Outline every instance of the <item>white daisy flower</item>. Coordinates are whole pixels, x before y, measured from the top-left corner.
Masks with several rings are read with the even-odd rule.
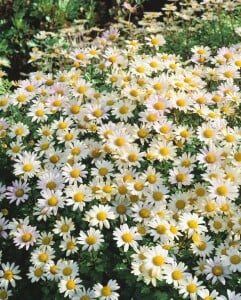
[[[116,291],[120,288],[116,280],[114,280],[110,279],[105,286],[99,283],[95,284],[93,288],[95,295],[95,297],[98,297],[98,299],[103,300],[116,300],[119,298],[119,294]]]
[[[97,251],[100,247],[101,245],[104,241],[103,234],[97,229],[91,228],[85,233],[84,231],[80,231],[78,239],[78,243],[81,245],[83,250],[93,251]]]
[[[138,244],[137,240],[138,241],[141,240],[141,236],[139,232],[138,234],[137,228],[133,226],[129,228],[130,227],[126,224],[122,224],[124,225],[120,225],[120,228],[116,228],[113,233],[114,239],[117,243],[117,247],[121,247],[124,246],[124,252],[127,252],[130,246],[131,247],[137,250]]]
[[[0,287],[3,288],[7,289],[10,284],[13,287],[17,286],[16,285],[16,280],[19,280],[23,278],[17,274],[21,273],[19,267],[14,264],[16,263],[12,263],[8,262],[7,263],[3,263],[1,264],[0,277]]]

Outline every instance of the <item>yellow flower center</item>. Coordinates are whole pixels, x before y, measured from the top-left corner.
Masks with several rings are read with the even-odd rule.
[[[58,270],[57,266],[55,265],[54,265],[50,267],[50,270],[51,274],[56,274]]]
[[[58,128],[61,129],[66,129],[68,125],[67,124],[66,122],[61,122],[58,124]]]
[[[27,232],[25,233],[21,236],[21,238],[23,242],[29,242],[32,238],[32,234]]]
[[[148,122],[153,122],[157,121],[157,115],[153,113],[149,113],[151,114],[148,114],[146,118]]]
[[[192,229],[197,229],[198,227],[198,222],[195,220],[189,220],[187,223],[188,227]]]
[[[148,64],[153,68],[157,68],[158,66],[158,62],[154,61],[152,61]]]
[[[188,284],[186,288],[187,292],[191,294],[192,293],[196,293],[197,289],[197,288],[196,284],[192,283],[191,283],[189,284]]]
[[[64,137],[65,141],[71,141],[73,138],[73,134],[71,133],[66,133]]]
[[[127,193],[127,189],[126,186],[122,185],[123,186],[119,186],[118,189],[119,194],[124,195]]]
[[[196,102],[199,104],[205,104],[206,102],[206,98],[202,97],[200,97],[196,99]]]
[[[24,190],[23,189],[19,189],[15,192],[15,196],[18,197],[22,197],[24,194]]]
[[[50,238],[46,236],[46,238],[45,236],[42,240],[42,244],[45,245],[49,245],[51,241],[51,239]]]
[[[49,147],[49,143],[47,142],[45,142],[40,145],[41,150],[43,150],[43,151],[48,149]]]
[[[222,266],[219,266],[217,265],[212,268],[212,273],[217,276],[221,276],[223,273],[224,272]]]
[[[72,147],[71,154],[74,155],[78,155],[82,152],[81,151],[78,147],[74,147],[73,149]]]
[[[153,198],[155,201],[159,201],[163,199],[163,194],[161,192],[157,191],[156,191],[154,192],[153,193]]]
[[[115,63],[117,61],[117,57],[113,56],[109,57],[108,59],[111,63]]]
[[[117,76],[112,75],[110,78],[110,80],[112,83],[117,82],[118,78]]]
[[[3,107],[7,105],[8,101],[7,99],[3,98],[4,99],[0,99],[0,107]]]
[[[177,209],[179,209],[180,210],[185,208],[186,204],[186,202],[184,200],[180,199],[181,200],[177,200],[175,205]]]
[[[166,226],[165,226],[161,224],[157,226],[156,229],[157,233],[161,235],[161,234],[165,234],[167,230]]]
[[[93,116],[97,118],[99,118],[103,116],[103,113],[101,109],[95,109],[97,110],[93,111]]]
[[[218,102],[220,102],[222,98],[220,98],[222,97],[218,95],[214,95],[212,99],[213,101],[217,103]]]
[[[200,56],[201,55],[205,54],[205,50],[203,49],[198,49],[197,52]]]
[[[142,218],[146,218],[150,217],[150,210],[146,208],[142,208],[139,212],[139,214]]]
[[[175,270],[172,272],[172,276],[173,280],[178,280],[182,279],[183,275],[181,271],[177,270]]]
[[[136,69],[137,72],[140,73],[144,73],[145,72],[145,68],[142,66],[138,66]]]
[[[145,86],[146,82],[145,79],[141,78],[140,77],[137,81],[138,85],[142,87]]]
[[[18,128],[15,130],[15,134],[19,136],[23,134],[24,131],[23,128]]]
[[[47,79],[45,83],[47,86],[50,86],[54,84],[54,80],[52,79]]]
[[[159,101],[160,102],[156,102],[154,105],[154,108],[157,110],[163,110],[165,108],[165,104],[163,102]]]
[[[177,106],[182,107],[186,106],[186,100],[184,99],[178,99],[176,102]]]
[[[70,172],[70,176],[73,178],[78,178],[80,174],[80,170],[78,169],[74,169]]]
[[[84,199],[84,194],[80,192],[76,192],[78,193],[75,193],[73,198],[75,202],[82,202]]]
[[[91,299],[88,295],[85,295],[81,296],[80,300],[91,300]]]
[[[120,204],[120,206],[119,204],[116,208],[117,213],[121,215],[126,213],[126,209],[127,210],[125,205]]]
[[[155,46],[157,46],[159,43],[159,39],[157,38],[152,38],[151,40],[151,44]]]
[[[69,279],[66,283],[66,287],[68,290],[72,290],[75,289],[76,285],[74,280]]]
[[[37,268],[36,270],[35,268],[34,275],[37,277],[41,277],[43,274],[43,270],[41,268]]]
[[[38,257],[39,261],[42,262],[46,262],[47,261],[49,257],[47,253],[41,253]]]
[[[42,132],[44,136],[50,136],[51,135],[51,131],[47,129],[44,129],[46,130],[42,130],[44,131]]]
[[[155,83],[153,86],[154,89],[158,91],[162,90],[163,86],[161,83]],[[160,108],[161,110],[164,109],[165,106],[162,102],[162,107]],[[154,104],[154,108],[158,110],[159,110],[159,109],[155,107],[155,106]]]
[[[37,117],[41,117],[45,115],[45,114],[44,110],[40,109],[39,109],[37,110],[36,110],[35,114]]]
[[[4,300],[8,298],[8,294],[6,290],[1,290],[0,293],[0,299]]]
[[[20,151],[20,147],[18,146],[13,146],[12,151],[14,153],[18,153]]]
[[[112,292],[112,289],[108,286],[104,286],[101,290],[101,295],[105,297],[110,296]]]
[[[55,189],[57,186],[56,182],[52,181],[49,181],[46,185],[47,188],[51,190]]]
[[[126,142],[125,139],[126,138],[120,137],[118,138],[116,138],[115,141],[115,145],[119,147],[120,147],[124,146]]]
[[[13,279],[13,275],[14,275],[12,271],[11,270],[7,270],[5,271],[4,272],[4,276],[3,274],[4,279],[9,281]]]
[[[70,228],[71,227],[67,224],[63,224],[61,227],[61,231],[64,232],[68,232]]]
[[[225,136],[225,140],[230,143],[234,142],[235,140],[235,136],[232,135],[232,134],[228,134]]]
[[[170,154],[170,150],[168,148],[164,147],[164,148],[159,149],[159,153],[163,156],[168,156]]]
[[[25,91],[32,92],[35,90],[35,89],[33,85],[28,85],[25,89],[27,90]]]
[[[144,184],[141,182],[136,182],[134,185],[134,189],[137,191],[142,191],[144,187]]]
[[[139,129],[137,133],[138,137],[143,138],[144,138],[148,135],[148,131],[145,129]]]
[[[236,152],[234,155],[234,157],[237,162],[241,162],[241,152]]]
[[[200,251],[204,251],[206,249],[207,245],[204,241],[200,241],[197,246],[197,247]]]
[[[216,220],[216,221],[213,222],[213,227],[218,230],[218,229],[222,228],[222,223],[221,222]]]
[[[170,228],[169,228],[171,233],[173,234],[177,234],[178,232],[177,227],[173,225],[171,225]]]
[[[103,167],[99,169],[99,175],[104,176],[106,176],[107,175],[109,170],[107,169],[109,168]]]
[[[241,257],[239,255],[235,254],[235,255],[230,256],[230,262],[235,265],[239,264],[241,261]]]
[[[132,153],[128,155],[128,160],[131,162],[136,162],[138,159],[138,155],[136,153]]]
[[[191,165],[191,161],[188,159],[184,159],[181,163],[182,166],[185,167],[189,167]]]
[[[107,213],[105,211],[101,211],[97,213],[97,218],[99,221],[103,221],[106,220],[107,216]]]
[[[212,138],[214,134],[214,133],[212,129],[208,129],[204,130],[203,134],[205,138]]]
[[[77,90],[78,93],[81,94],[85,94],[86,90],[86,87],[84,86],[79,86]]]
[[[103,191],[106,193],[111,193],[112,191],[112,187],[109,185],[107,185],[103,187]]]
[[[86,243],[90,245],[94,245],[96,243],[97,239],[94,235],[89,235],[86,239]]]
[[[98,158],[101,154],[101,153],[100,149],[96,148],[92,150],[91,154],[94,158]]]
[[[80,107],[77,105],[72,105],[70,109],[70,112],[73,114],[78,114],[80,111]]]
[[[152,184],[154,184],[156,181],[157,180],[156,175],[152,174],[147,176],[147,181]]]
[[[25,102],[26,98],[26,96],[24,95],[20,95],[17,97],[17,101],[20,103],[21,103]]]
[[[187,130],[184,130],[180,132],[181,137],[186,138],[187,138],[191,135],[190,134]]]
[[[84,60],[85,59],[85,55],[83,53],[79,53],[76,55],[76,59],[80,60]]]
[[[202,197],[204,196],[206,192],[204,188],[200,187],[201,188],[197,188],[195,192],[196,192],[197,196]]]
[[[55,197],[53,196],[49,198],[48,201],[48,205],[54,207],[52,206],[56,206],[58,203],[58,199]]]
[[[152,261],[155,266],[159,266],[158,267],[163,265],[165,261],[164,257],[160,255],[156,255],[158,256],[153,257]]]
[[[65,267],[62,272],[64,274],[62,275],[69,276],[72,274],[72,268],[68,267]]]
[[[140,94],[139,93],[138,90],[131,90],[130,93],[131,96],[136,97]]]
[[[216,191],[219,196],[226,196],[228,193],[228,188],[226,186],[222,185],[222,186],[217,187]]]
[[[169,133],[170,129],[169,126],[165,125],[164,125],[160,127],[159,131],[164,134],[165,134]]]
[[[69,250],[73,250],[75,246],[75,243],[71,241],[70,240],[67,244],[67,249]]]
[[[176,175],[176,178],[177,182],[184,182],[186,179],[186,175],[184,173],[180,173]]]
[[[59,161],[60,157],[56,154],[57,155],[52,155],[50,158],[50,162],[55,164],[56,163]]]
[[[133,237],[131,233],[124,233],[121,237],[124,242],[127,243],[131,243],[133,239]]]
[[[119,108],[120,115],[121,114],[126,114],[130,111],[129,110],[128,106],[123,106]]]
[[[202,299],[204,300],[213,300],[215,299],[211,296],[207,296]]]
[[[215,204],[210,202],[206,204],[205,207],[205,211],[208,212],[213,212],[215,209]]]
[[[205,161],[208,163],[215,163],[216,162],[216,158],[215,154],[210,153],[205,156]]]
[[[233,72],[228,70],[229,71],[225,71],[224,74],[224,76],[227,78],[233,78],[234,75]]]
[[[129,182],[133,181],[133,176],[129,174],[125,175],[123,177],[124,182],[130,181]]]

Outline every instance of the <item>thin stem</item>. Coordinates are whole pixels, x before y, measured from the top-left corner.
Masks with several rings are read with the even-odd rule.
[[[217,10],[218,22],[219,27],[221,35],[221,41],[223,45],[224,43],[224,37],[223,30],[222,15],[222,8],[219,6]]]

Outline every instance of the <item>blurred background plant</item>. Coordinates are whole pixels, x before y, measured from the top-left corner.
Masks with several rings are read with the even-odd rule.
[[[0,0],[0,56],[11,62],[11,66],[2,66],[7,73],[9,78],[15,80],[21,77],[21,73],[26,73],[33,71],[33,67],[27,63],[29,56],[29,49],[28,42],[32,40],[34,35],[40,31],[54,32],[58,29],[68,27],[73,24],[75,20],[81,19],[85,19],[85,28],[90,28],[96,25],[102,26],[113,19],[115,13],[122,5],[121,1],[72,0],[20,0],[16,1],[10,0]],[[137,0],[138,3],[143,1]]]
[[[47,62],[50,62],[50,72],[55,65],[60,47],[62,52],[70,47],[76,46],[76,41],[80,41],[84,31],[92,38],[99,34],[102,28],[116,27],[126,34],[135,34],[135,38],[142,38],[143,42],[147,35],[160,33],[166,38],[166,45],[162,50],[186,57],[190,56],[189,49],[195,45],[204,45],[215,49],[225,44],[226,46],[239,42],[239,37],[235,33],[235,29],[240,26],[240,18],[241,6],[240,1],[216,1],[212,0],[206,1],[189,0],[179,1],[175,0],[159,2],[158,7],[156,1],[146,0],[100,0],[20,0],[16,1],[10,0],[0,0],[0,65],[0,69],[7,73],[9,80],[17,80],[37,67],[36,61],[40,62],[42,55],[48,56]],[[146,13],[146,9],[151,10],[158,10],[157,14]],[[7,65],[2,63],[3,59],[7,61]],[[46,66],[45,58],[42,64]]]

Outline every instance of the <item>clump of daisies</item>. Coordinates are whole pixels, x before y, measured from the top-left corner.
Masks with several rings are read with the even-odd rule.
[[[122,47],[117,43],[121,36],[118,30],[111,29],[92,41],[88,47],[77,47],[68,54],[71,64],[68,68],[53,73],[35,72],[30,74],[28,79],[20,81],[13,92],[0,96],[0,150],[5,175],[0,183],[0,235],[2,250],[0,261],[0,299],[8,299],[21,285],[21,280],[51,288],[65,298],[114,300],[120,297],[129,297],[129,292],[140,283],[154,289],[163,286],[171,288],[173,294],[181,299],[240,299],[238,288],[241,269],[240,235],[241,231],[240,208],[241,156],[240,103],[241,95],[240,91],[241,45],[237,44],[215,50],[205,46],[192,46],[189,60],[162,51],[166,39],[160,34],[154,33],[142,40],[130,38],[122,42]],[[27,257],[23,266],[14,260],[20,255]],[[8,256],[9,250],[14,255]]]

